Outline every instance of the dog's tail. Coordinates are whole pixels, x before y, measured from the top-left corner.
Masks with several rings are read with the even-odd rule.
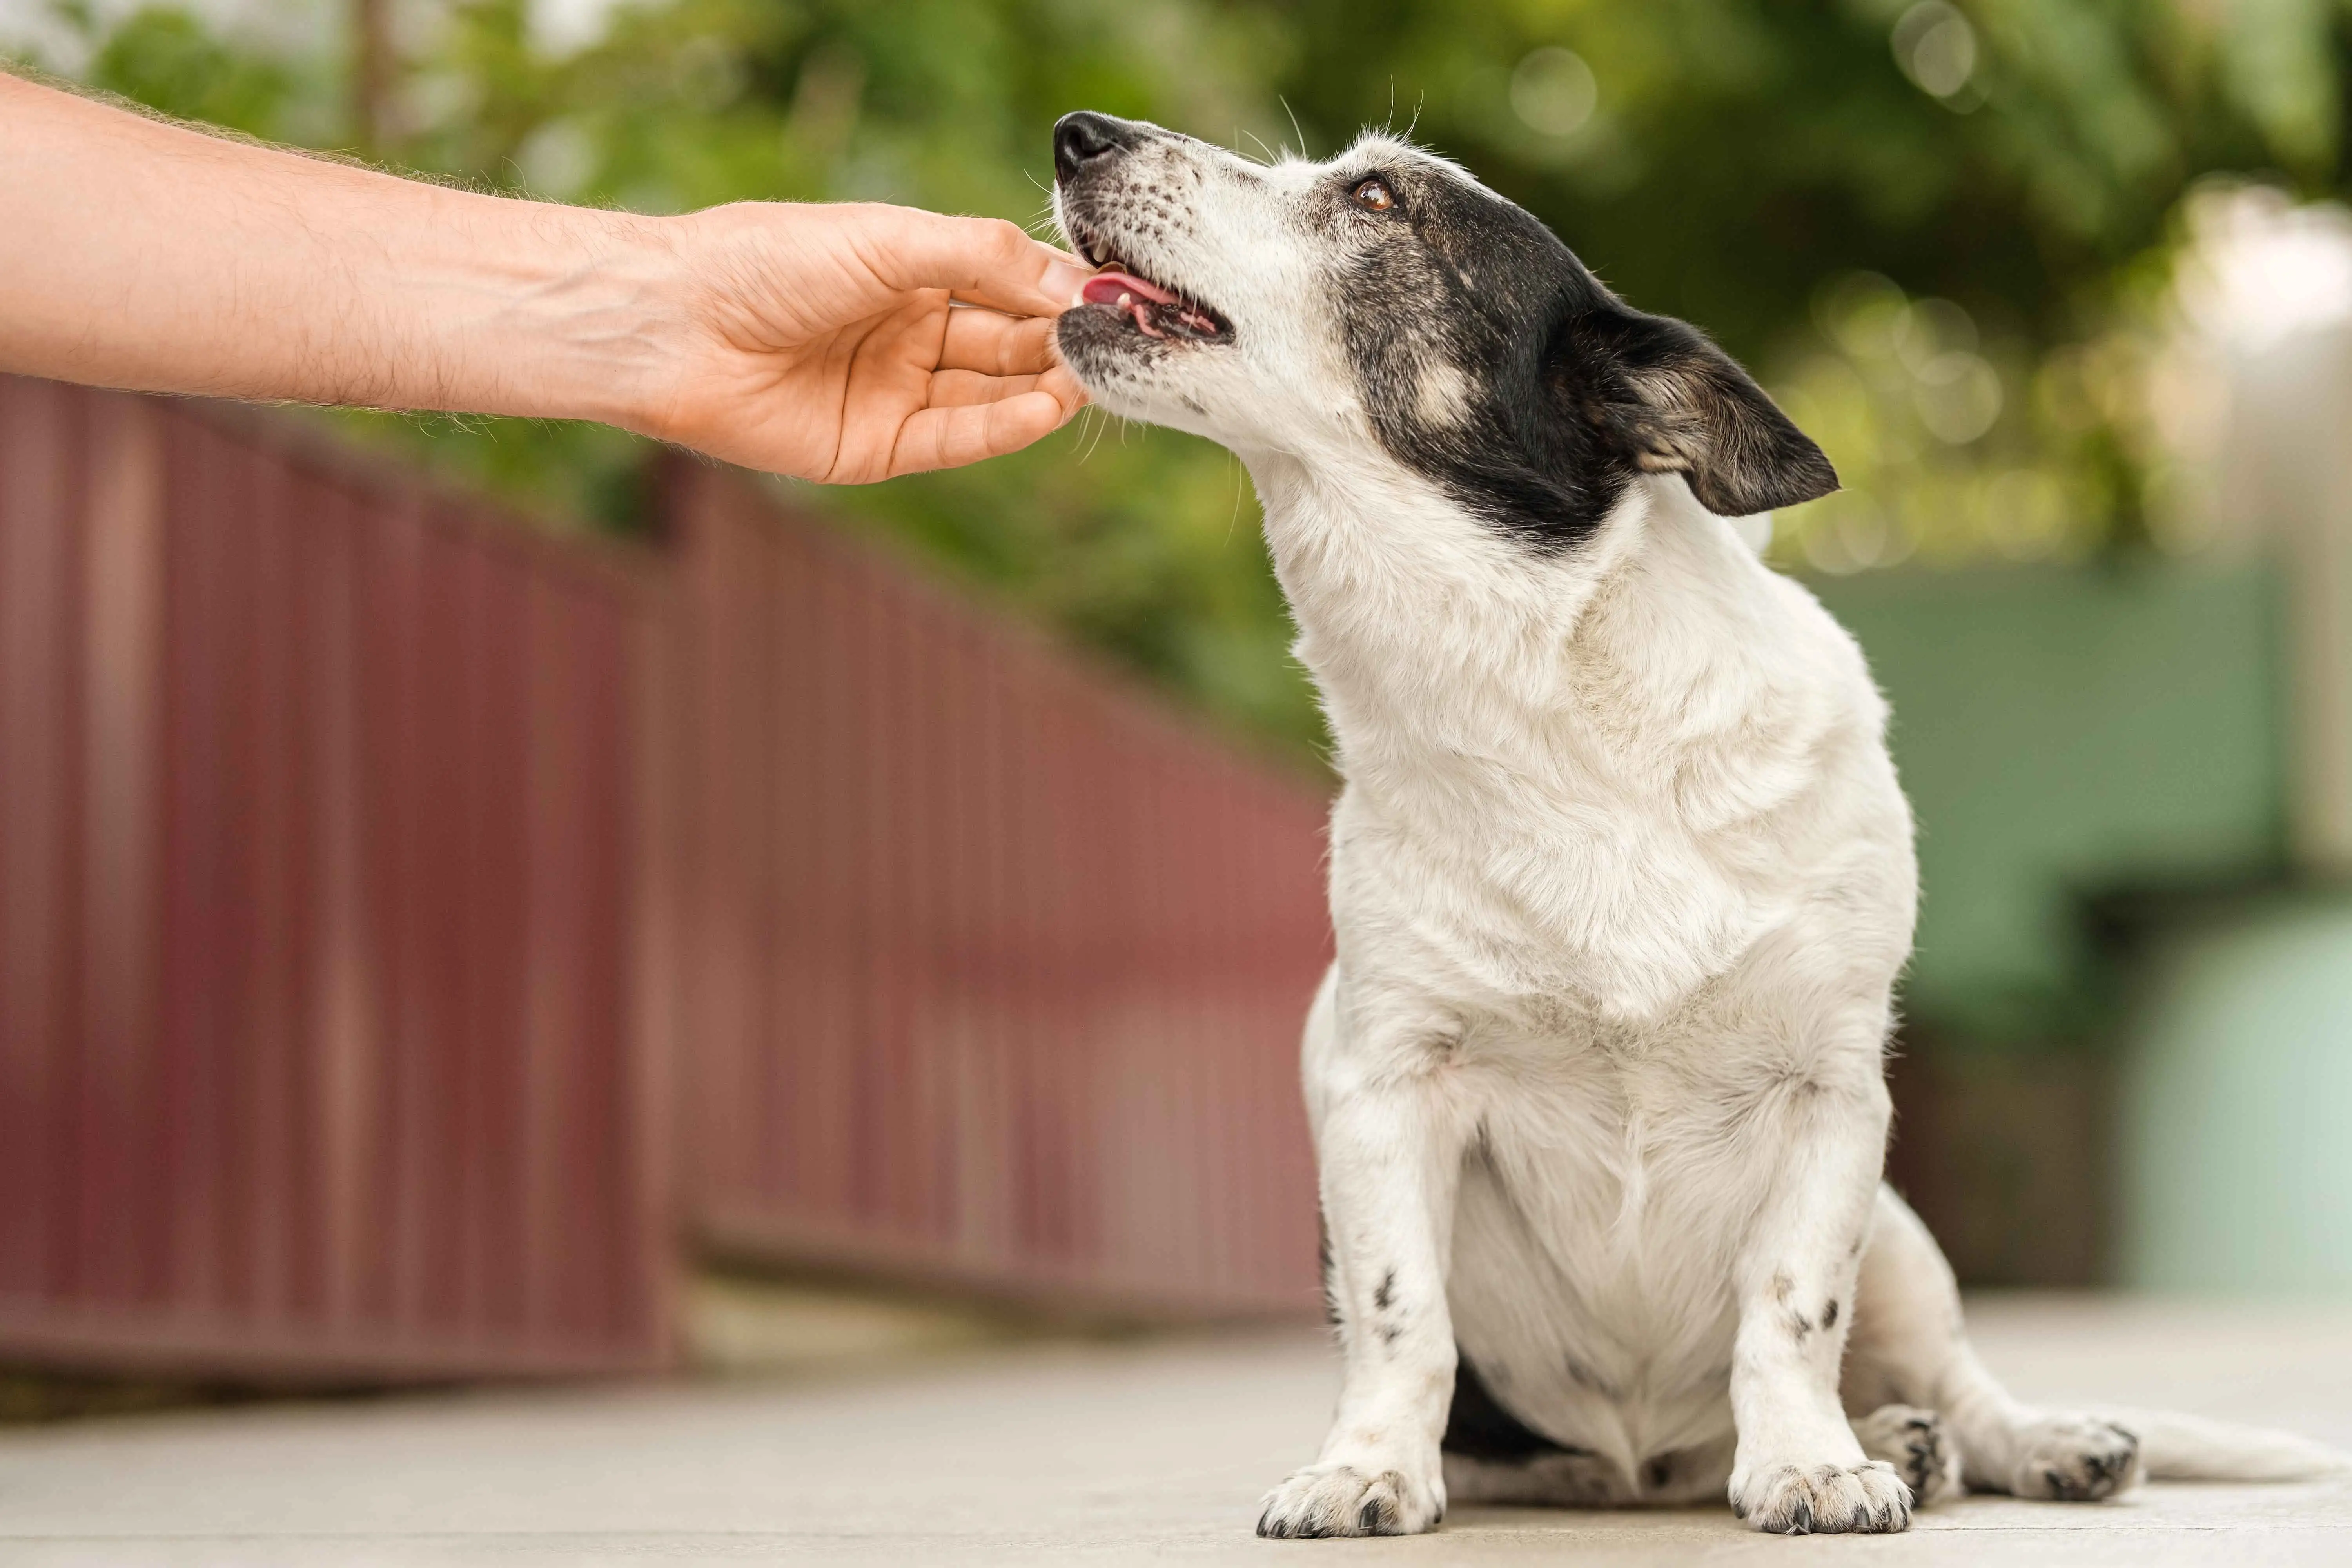
[[[2132,1410],[2116,1412],[2113,1419],[2138,1436],[2144,1473],[2151,1479],[2227,1481],[2285,1481],[2352,1474],[2352,1455],[2322,1443],[2290,1434],[2170,1413]]]

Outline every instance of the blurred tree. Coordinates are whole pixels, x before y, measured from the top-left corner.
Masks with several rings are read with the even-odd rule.
[[[261,132],[281,124],[293,91],[294,70],[289,64],[256,51],[236,47],[185,11],[165,8],[142,9],[110,29],[100,30],[89,8],[76,5],[63,12],[90,37],[93,47],[87,75],[98,84],[170,116]]]
[[[2229,6],[2179,0],[1514,0],[1476,7],[1436,0],[1298,0],[1290,7],[1311,62],[1280,82],[1304,122],[1324,142],[1360,121],[1403,121],[1540,216],[1636,304],[1689,317],[1759,368],[1838,462],[1848,491],[1782,521],[1781,552],[1835,571],[1891,563],[1917,550],[1943,559],[2064,554],[2142,536],[2148,446],[2130,360],[2149,266],[2188,186],[2213,171],[2252,171],[2312,194],[2340,188],[2347,9],[2334,0]]]
[[[391,128],[391,101],[398,69],[397,52],[392,35],[389,0],[352,0],[352,122],[362,148],[374,151],[384,146]]]
[[[1781,520],[1781,555],[1834,572],[1923,557],[2059,556],[2145,537],[2152,456],[2144,434],[2142,323],[2162,280],[2170,216],[2200,176],[2247,172],[2309,194],[2342,188],[2347,9],[2340,0],[349,0],[385,29],[373,49],[294,59],[160,8],[105,26],[79,9],[92,80],[173,112],[315,143],[315,82],[348,83],[354,52],[373,60],[369,131],[379,156],[496,188],[664,212],[739,198],[882,198],[1034,221],[1045,207],[1050,121],[1078,105],[1150,118],[1255,153],[1290,140],[1326,154],[1365,122],[1407,127],[1538,213],[1634,303],[1694,319],[1753,363],[1838,460],[1849,490]],[[1076,432],[982,468],[800,499],[863,518],[1246,725],[1310,746],[1318,734],[1235,465],[1199,442],[1092,418]],[[612,431],[514,422],[356,416],[352,422],[554,509],[625,527],[638,511],[643,445]]]

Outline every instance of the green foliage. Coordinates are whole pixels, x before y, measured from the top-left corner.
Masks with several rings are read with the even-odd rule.
[[[88,73],[93,83],[170,116],[264,134],[279,123],[294,93],[294,73],[282,62],[230,47],[185,10],[159,5],[135,12],[111,31],[100,36],[86,9],[70,13],[99,43]]]
[[[1304,0],[1296,9],[1314,65],[1282,85],[1321,146],[1354,123],[1396,119],[1539,215],[1629,300],[1698,321],[1759,370],[1831,452],[1848,491],[1780,520],[1783,557],[1836,572],[1903,560],[2062,556],[2146,536],[2139,499],[2147,443],[2113,353],[2090,353],[2126,315],[2117,283],[2167,236],[2170,216],[2193,182],[2213,170],[2262,171],[2313,195],[2342,184],[2337,87],[2347,61],[2343,9],[2333,0],[2222,6],[2154,0],[1517,0],[1480,8],[1420,0]]]
[[[578,47],[536,30],[524,0],[456,0],[405,64],[389,153],[420,170],[541,197],[673,212],[734,199],[885,199],[1034,221],[1045,211],[1051,120],[1080,105],[1147,118],[1252,152],[1287,141],[1326,154],[1365,122],[1405,126],[1540,215],[1633,303],[1697,321],[1759,370],[1832,452],[1849,491],[1780,520],[1786,558],[1837,572],[1900,560],[2056,556],[2145,540],[2149,455],[2137,411],[2136,336],[2183,195],[2214,171],[2251,172],[2310,195],[2341,188],[2347,27],[2343,0],[657,0],[621,5]],[[880,529],[1235,720],[1308,747],[1319,731],[1297,673],[1279,654],[1286,630],[1256,539],[1255,506],[1229,458],[1187,437],[1094,427],[978,469],[803,499]],[[341,58],[282,58],[153,8],[92,37],[91,79],[170,111],[296,140],[330,121],[301,108],[342,83]],[[644,444],[608,431],[519,421],[353,419],[495,487],[616,527],[635,518]]]
[[[1286,651],[1290,626],[1263,548],[1255,503],[1238,461],[1197,441],[1129,426],[1090,411],[1067,433],[1016,456],[967,469],[918,477],[828,498],[844,510],[879,521],[965,574],[1251,730],[1299,749],[1319,749],[1323,733],[1309,689]],[[800,495],[814,503],[815,487],[801,486]]]

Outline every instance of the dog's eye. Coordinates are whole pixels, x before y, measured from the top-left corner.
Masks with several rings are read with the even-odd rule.
[[[1397,205],[1397,200],[1391,189],[1384,181],[1377,177],[1362,180],[1350,191],[1351,199],[1360,205],[1373,211],[1390,211]]]

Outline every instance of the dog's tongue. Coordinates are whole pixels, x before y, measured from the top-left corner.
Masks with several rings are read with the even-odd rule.
[[[1091,277],[1083,288],[1083,299],[1091,303],[1117,304],[1123,294],[1162,305],[1177,303],[1176,297],[1166,290],[1122,270],[1108,268]]]

